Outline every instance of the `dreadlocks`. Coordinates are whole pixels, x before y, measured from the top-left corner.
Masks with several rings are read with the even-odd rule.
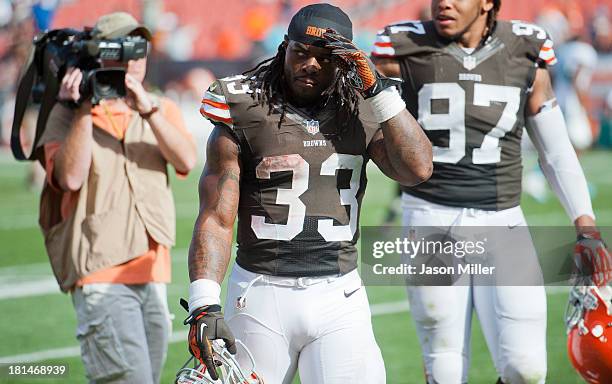
[[[284,78],[284,62],[286,51],[286,43],[281,43],[278,48],[277,54],[273,57],[262,61],[253,68],[243,73],[246,76],[250,78],[252,89],[258,89],[261,91],[252,93],[253,98],[257,100],[260,105],[268,104],[269,109],[268,113],[271,113],[274,107],[274,103],[280,102],[282,106],[279,128],[284,120],[287,100],[282,82]],[[343,65],[339,65],[339,69],[331,85],[325,90],[321,96],[322,101],[320,107],[324,106],[329,102],[335,103],[339,114],[339,119],[341,126],[338,133],[343,132],[358,116],[358,108],[359,98],[356,90],[350,86],[346,80],[347,68]]]
[[[493,32],[495,25],[497,17],[498,12],[499,13],[501,6],[501,0],[493,0],[493,7],[492,9],[488,11],[487,20],[487,35],[491,35]]]

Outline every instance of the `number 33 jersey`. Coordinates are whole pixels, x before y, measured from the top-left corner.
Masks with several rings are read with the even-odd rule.
[[[501,210],[519,205],[521,189],[521,138],[525,120],[525,106],[538,67],[545,67],[556,62],[551,41],[544,30],[534,25],[515,21],[498,21],[494,31],[487,41],[471,52],[463,49],[455,42],[444,39],[437,34],[433,22],[420,22],[416,21],[390,25],[378,34],[373,53],[376,58],[394,58],[399,62],[403,80],[402,95],[411,113],[416,116],[433,145],[434,173],[428,181],[415,187],[403,187],[405,192],[438,204],[492,210]]]
[[[315,112],[298,109],[287,103],[284,107],[280,102],[271,107],[267,104],[261,105],[252,97],[253,92],[249,87],[251,82],[239,76],[219,80],[213,84],[205,94],[201,109],[202,114],[217,125],[222,124],[231,131],[239,145],[241,169],[238,217],[238,249],[236,262],[242,267],[252,272],[280,276],[320,276],[346,273],[356,268],[359,211],[366,184],[367,148],[375,132],[379,129],[365,103],[361,103],[359,117],[343,128],[334,103]]]

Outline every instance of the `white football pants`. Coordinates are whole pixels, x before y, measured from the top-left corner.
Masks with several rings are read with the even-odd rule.
[[[428,384],[454,384],[467,383],[469,362],[472,312],[476,311],[497,372],[505,384],[544,383],[546,375],[546,297],[544,286],[466,286],[415,286],[407,288],[412,313],[422,349]],[[526,221],[520,207],[495,212],[476,209],[452,207],[435,204],[404,193],[402,197],[404,226],[418,227],[423,226],[476,226],[480,227],[501,226],[527,226]],[[537,257],[530,237],[527,248],[522,244],[522,249],[531,249],[532,259]],[[491,378],[493,384],[497,378]]]
[[[373,334],[368,299],[357,270],[342,276],[307,278],[277,277],[252,273],[235,264],[229,281],[227,298],[225,306],[225,317],[235,337],[243,342],[253,355],[257,372],[267,384],[291,383],[298,368],[302,384],[385,383],[385,370],[381,353]],[[238,359],[241,364],[246,364],[245,356],[240,356],[239,348]]]

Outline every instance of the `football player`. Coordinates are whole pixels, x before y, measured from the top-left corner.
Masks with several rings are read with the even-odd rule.
[[[609,257],[597,229],[584,175],[568,137],[563,116],[556,102],[547,68],[556,62],[552,42],[545,31],[537,26],[517,21],[509,22],[496,20],[502,0],[432,0],[432,21],[404,22],[387,26],[378,34],[373,53],[378,70],[387,77],[403,78],[402,95],[410,111],[415,115],[433,144],[434,172],[428,181],[419,185],[403,187],[404,226],[502,226],[508,228],[527,225],[519,204],[521,188],[521,134],[525,126],[538,151],[542,169],[576,228],[581,265],[589,270],[595,283],[600,286],[610,280]],[[467,382],[472,311],[477,313],[501,383],[544,383],[546,375],[546,298],[543,286],[479,286],[469,283],[463,286],[408,287],[408,293],[424,358],[427,383],[454,384]],[[537,260],[534,248],[530,243],[527,257]]]
[[[252,353],[263,380],[268,383],[291,383],[298,368],[302,383],[385,383],[384,364],[373,334],[367,297],[356,269],[359,210],[366,185],[366,163],[371,158],[385,174],[407,185],[415,185],[427,179],[432,169],[430,142],[391,83],[377,75],[374,66],[365,53],[352,45],[352,21],[338,8],[324,3],[303,7],[291,20],[285,40],[279,45],[277,56],[263,62],[244,76],[225,78],[214,83],[205,94],[200,112],[216,125],[208,142],[206,165],[200,181],[200,208],[189,253],[190,292],[189,303],[190,351],[207,366],[215,379],[210,340],[223,339],[230,352],[235,352],[234,337],[241,340]],[[229,282],[224,317],[220,304],[220,287],[230,260],[234,220],[238,216],[238,252]]]

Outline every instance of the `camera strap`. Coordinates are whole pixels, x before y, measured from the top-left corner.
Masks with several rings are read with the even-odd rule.
[[[29,57],[27,69],[20,81],[15,98],[15,108],[10,143],[14,157],[18,160],[32,160],[36,143],[39,138],[39,131],[36,132],[36,136],[32,145],[32,152],[29,157],[24,154],[21,142],[21,127],[23,120],[30,98],[30,94],[32,90],[37,73],[37,69],[34,60],[36,48],[35,46]]]
[[[21,77],[17,91],[15,101],[14,119],[12,127],[10,144],[14,157],[18,160],[38,160],[37,145],[43,133],[50,113],[56,102],[56,96],[59,89],[59,82],[53,78],[50,70],[42,66],[46,43],[51,39],[56,36],[59,30],[55,30],[37,35],[34,40],[34,45],[30,53],[26,66],[26,70]],[[42,77],[46,85],[42,96],[40,109],[38,115],[36,127],[35,136],[31,144],[32,151],[29,156],[25,155],[21,141],[21,128],[24,116],[30,102],[33,88],[38,77]]]

